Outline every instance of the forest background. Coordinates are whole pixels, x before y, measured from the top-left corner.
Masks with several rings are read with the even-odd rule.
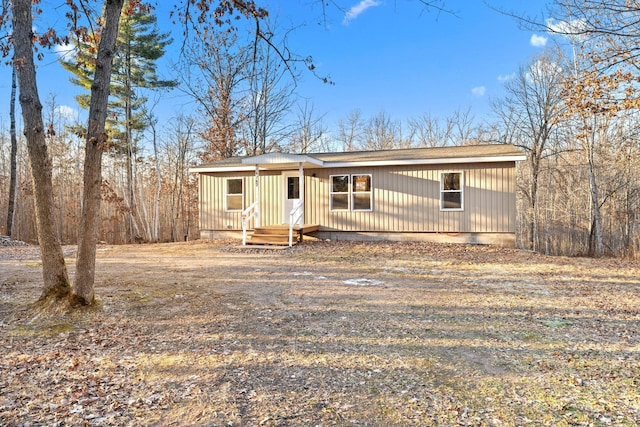
[[[111,243],[171,241],[198,238],[197,177],[187,171],[193,165],[235,155],[278,151],[307,152],[501,143],[512,143],[527,152],[527,161],[519,164],[518,207],[518,246],[550,254],[636,256],[640,248],[638,229],[640,202],[638,119],[636,88],[639,76],[634,44],[638,35],[626,19],[633,19],[640,8],[621,1],[602,6],[598,1],[550,1],[546,19],[521,15],[508,17],[530,32],[534,30],[553,41],[504,80],[504,91],[491,102],[491,113],[478,120],[471,109],[460,109],[443,118],[427,113],[397,118],[383,109],[376,113],[355,108],[330,122],[310,98],[299,95],[300,81],[310,79],[330,88],[335,81],[305,52],[291,51],[289,39],[295,36],[295,28],[278,22],[272,15],[260,21],[260,37],[256,37],[256,20],[235,21],[238,31],[221,30],[204,35],[159,28],[154,9],[122,15],[112,79],[108,128],[111,141],[103,159],[103,171],[100,240]],[[82,114],[70,114],[58,105],[56,92],[46,96],[44,113],[49,151],[52,160],[57,233],[64,244],[77,243],[82,201],[84,136]],[[35,210],[29,163],[18,119],[15,168],[11,156],[11,127],[3,120],[0,129],[0,211],[8,220],[0,222],[0,232],[28,242],[37,242]],[[79,86],[89,88],[93,71],[89,60],[93,45],[71,39],[70,48],[59,58]],[[177,91],[191,100],[193,108],[168,117],[158,109],[162,99]],[[182,52],[160,77],[157,67],[169,48]],[[2,97],[8,110],[17,98],[13,91]],[[77,104],[86,107],[89,99],[80,95]],[[16,184],[11,186],[13,170]]]

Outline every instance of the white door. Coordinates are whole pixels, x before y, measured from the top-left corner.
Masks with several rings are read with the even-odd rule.
[[[283,192],[284,196],[283,223],[288,225],[290,221],[290,214],[295,204],[300,198],[299,171],[287,171],[282,173],[283,179]],[[299,221],[303,223],[303,220]]]

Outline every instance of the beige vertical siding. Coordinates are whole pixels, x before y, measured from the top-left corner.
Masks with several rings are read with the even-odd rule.
[[[242,230],[242,217],[241,212],[226,212],[225,208],[226,186],[226,180],[230,178],[242,178],[244,182],[244,208],[250,206],[255,200],[255,187],[254,172],[245,172],[241,173],[220,173],[214,174],[206,173],[200,174],[199,191],[200,225],[201,230]],[[282,200],[281,185],[282,179],[280,173],[266,172],[261,172],[260,181],[260,216],[262,224],[276,224],[282,222],[281,198]],[[253,229],[254,221],[250,220],[249,227]]]
[[[431,232],[453,233],[462,232],[476,233],[489,232],[496,233],[515,232],[515,167],[513,162],[491,164],[443,165],[428,167],[367,167],[347,169],[305,169],[305,223],[320,225],[322,230],[356,231]],[[243,176],[245,183],[245,206],[249,206],[255,200],[254,173],[239,174],[200,174],[200,206],[202,230],[241,230],[241,213],[224,212],[226,178]],[[371,212],[329,211],[329,175],[347,174],[372,174],[373,208]],[[260,187],[262,224],[282,224],[283,181],[280,172],[261,172]],[[464,172],[464,211],[441,212],[439,205],[441,172]]]

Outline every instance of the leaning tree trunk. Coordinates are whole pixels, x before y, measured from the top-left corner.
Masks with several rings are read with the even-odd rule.
[[[89,110],[89,120],[85,151],[83,207],[79,235],[78,250],[75,279],[73,286],[73,296],[76,301],[83,304],[92,304],[94,300],[95,261],[100,217],[101,191],[102,178],[101,174],[102,164],[102,156],[107,138],[105,127],[112,66],[120,17],[124,0],[106,0],[106,6],[104,10],[104,24],[98,49],[94,78],[91,88],[91,98]]]
[[[16,69],[15,64],[12,67],[12,84],[10,104],[10,139],[11,143],[10,160],[10,181],[8,207],[6,226],[6,232],[7,236],[11,237],[13,233],[13,222],[15,207],[17,172],[17,146],[16,123],[15,116],[16,94]]]
[[[33,38],[32,27],[33,21],[31,0],[14,0],[12,4],[13,10],[13,30],[14,62],[17,74],[25,133],[31,168],[36,212],[37,232],[41,253],[43,269],[43,292],[40,300],[52,298],[62,298],[69,294],[70,286],[62,249],[54,223],[54,206],[52,176],[52,166],[47,147],[42,116],[42,106],[38,94],[32,42]]]

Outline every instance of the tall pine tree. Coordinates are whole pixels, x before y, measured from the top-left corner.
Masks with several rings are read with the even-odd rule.
[[[168,33],[161,33],[158,29],[156,16],[149,9],[129,11],[125,4],[117,38],[110,89],[109,111],[107,127],[111,141],[111,148],[116,155],[124,155],[126,162],[126,193],[124,198],[127,202],[129,210],[127,221],[127,241],[131,241],[140,234],[135,215],[136,211],[135,190],[135,161],[138,150],[138,135],[148,126],[143,107],[147,101],[141,89],[155,90],[172,88],[178,84],[175,80],[161,80],[156,73],[157,60],[165,54],[166,48],[172,41]],[[86,41],[76,41],[76,53],[71,60],[61,61],[64,68],[72,73],[71,82],[88,90],[91,86],[95,67],[92,58],[99,40],[90,39]],[[82,94],[76,97],[79,105],[85,109],[89,104],[89,94]]]

